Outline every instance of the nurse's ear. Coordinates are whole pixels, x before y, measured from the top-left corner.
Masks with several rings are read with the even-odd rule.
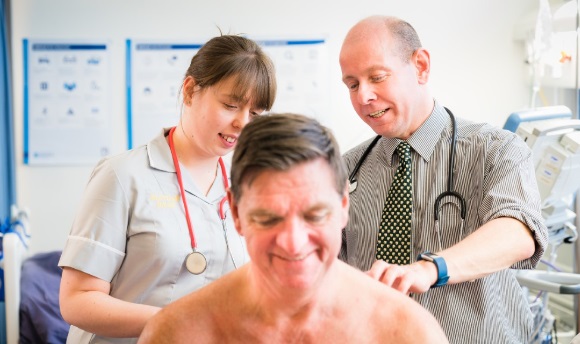
[[[240,234],[239,235],[243,236],[243,232],[242,231],[239,217],[238,206],[231,191],[231,188],[228,188],[227,193],[228,202],[230,206],[232,217],[236,231]]]
[[[186,106],[190,106],[192,103],[192,99],[196,84],[195,79],[191,76],[187,76],[183,82],[182,89],[182,94],[183,102]]]

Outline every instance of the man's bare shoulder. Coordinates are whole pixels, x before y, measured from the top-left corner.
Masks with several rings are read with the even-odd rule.
[[[437,343],[449,343],[439,324],[432,314],[410,297],[373,279],[369,276],[357,269],[347,266],[344,273],[352,283],[349,292],[354,300],[353,305],[368,316],[369,322],[369,331],[375,333],[377,338],[391,338],[398,343],[418,343],[422,342]]]
[[[139,339],[139,344],[155,343],[164,344],[187,343],[191,342],[191,337],[194,332],[196,336],[196,342],[201,343],[213,343],[212,336],[216,330],[215,323],[216,325],[215,317],[219,315],[224,306],[228,301],[223,297],[228,289],[235,285],[235,277],[233,272],[204,287],[185,296],[166,306],[148,321]]]
[[[145,327],[140,336],[138,343],[142,344],[153,343],[166,344],[170,343],[175,342],[174,333],[174,325],[176,325],[172,320],[172,313],[166,313],[162,310],[158,313],[147,322]]]

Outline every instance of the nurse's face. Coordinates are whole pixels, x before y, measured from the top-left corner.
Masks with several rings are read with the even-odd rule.
[[[235,97],[232,92],[235,78],[229,78],[215,85],[202,89],[195,85],[194,78],[188,77],[184,82],[184,111],[181,123],[190,140],[194,145],[194,149],[198,151],[201,155],[209,157],[226,155],[234,148],[242,128],[252,119],[262,113],[263,109],[251,108],[252,101],[245,102]]]
[[[333,173],[325,160],[318,159],[299,164],[288,171],[267,170],[260,173],[250,184],[243,185],[239,204],[234,204],[231,196],[232,212],[236,227],[245,238],[252,263],[251,268],[258,281],[270,292],[276,294],[282,291],[301,292],[312,290],[320,283],[339,252],[341,243],[341,230],[346,224],[348,217],[348,195],[346,191],[341,195],[336,192]]]

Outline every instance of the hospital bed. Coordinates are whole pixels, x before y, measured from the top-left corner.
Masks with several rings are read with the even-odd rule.
[[[69,325],[61,318],[58,302],[58,290],[60,283],[61,270],[56,265],[61,252],[48,252],[30,256],[28,252],[28,246],[30,239],[30,228],[27,211],[13,207],[11,216],[3,229],[2,244],[2,257],[0,265],[4,273],[6,344],[47,343],[65,343]]]
[[[555,319],[550,310],[548,303],[550,294],[580,294],[580,274],[563,272],[557,266],[557,250],[561,245],[574,243],[578,238],[576,213],[571,209],[574,196],[580,188],[580,180],[577,176],[580,171],[580,120],[572,118],[571,110],[564,106],[552,106],[523,110],[511,114],[503,128],[514,132],[524,140],[532,151],[538,187],[542,201],[542,214],[548,229],[549,239],[548,249],[541,261],[543,270],[516,270],[516,277],[524,289],[530,293],[530,305],[534,315],[535,330],[530,340],[530,344],[543,344],[555,342]]]

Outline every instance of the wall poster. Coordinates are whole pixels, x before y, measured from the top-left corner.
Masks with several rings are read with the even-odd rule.
[[[24,39],[23,43],[24,55],[24,163],[31,165],[68,165],[93,164],[111,152],[112,133],[111,126],[110,81],[109,54],[107,41],[74,41],[70,42]]]
[[[190,42],[186,43],[127,40],[127,91],[128,145],[129,149],[148,142],[164,127],[176,125],[180,115],[181,99],[179,93],[184,76],[192,58],[205,42]],[[329,75],[327,47],[324,39],[289,40],[285,39],[263,39],[249,37],[255,40],[272,59],[276,68],[278,91],[272,112],[294,112],[312,116],[323,122],[328,122],[329,96]]]

